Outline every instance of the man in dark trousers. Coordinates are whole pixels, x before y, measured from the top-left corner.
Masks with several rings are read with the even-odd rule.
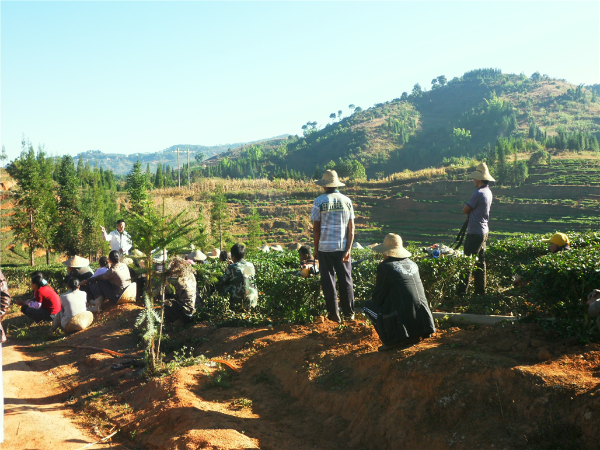
[[[341,322],[337,301],[336,280],[337,275],[339,286],[339,305],[346,320],[354,320],[354,300],[353,283],[351,273],[351,250],[354,237],[354,214],[352,202],[349,198],[341,194],[337,188],[346,185],[340,182],[335,170],[327,170],[316,184],[323,188],[324,194],[318,197],[314,202],[311,215],[315,248],[314,256],[318,258],[321,277],[321,283],[328,313],[328,319],[337,322]]]
[[[486,274],[485,255],[486,243],[489,232],[489,215],[493,197],[490,189],[488,183],[496,180],[490,175],[487,165],[482,162],[470,176],[473,180],[476,190],[464,207],[462,212],[468,215],[468,224],[467,233],[464,243],[464,252],[466,256],[477,255],[477,260],[474,271],[475,293],[479,295],[485,294],[486,288]],[[458,287],[458,294],[462,295],[466,294],[470,282],[471,272],[469,272]]]

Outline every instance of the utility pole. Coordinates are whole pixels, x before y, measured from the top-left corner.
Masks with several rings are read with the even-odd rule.
[[[179,148],[177,148],[177,154],[178,172],[178,185],[179,189],[181,187],[180,166],[179,152]]]
[[[187,150],[187,157],[188,163],[187,161],[188,167],[187,165],[188,183],[188,190],[191,190],[190,172],[190,164],[189,151],[189,147]]]

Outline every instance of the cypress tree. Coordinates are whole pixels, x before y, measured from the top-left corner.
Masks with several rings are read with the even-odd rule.
[[[69,256],[73,256],[79,253],[80,247],[80,234],[81,230],[80,215],[80,202],[78,189],[79,181],[72,156],[66,155],[61,159],[57,174],[59,203],[58,204],[58,218],[59,226],[55,240],[55,248],[65,253]]]

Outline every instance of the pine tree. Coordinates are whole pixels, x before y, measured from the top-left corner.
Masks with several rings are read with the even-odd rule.
[[[53,158],[47,158],[42,148],[38,149],[37,159],[40,169],[40,191],[39,202],[40,216],[37,221],[45,224],[39,229],[42,236],[42,246],[46,251],[46,264],[50,264],[50,251],[53,246],[57,229],[58,218],[57,213],[57,203],[54,195],[55,187],[53,176],[55,170]]]
[[[200,204],[198,208],[198,218],[196,219],[195,226],[192,231],[188,236],[188,243],[193,244],[196,248],[203,249],[207,249],[209,245],[209,236],[204,214],[204,207]]]
[[[258,247],[263,243],[260,237],[262,233],[261,226],[262,221],[261,217],[256,208],[252,208],[252,214],[247,218],[248,222],[247,227],[248,242],[248,246],[250,249],[254,249]]]
[[[223,249],[223,242],[227,239],[229,226],[229,210],[227,204],[225,195],[222,186],[218,185],[216,189],[211,202],[211,234],[215,243],[215,245],[218,244],[220,249]]]
[[[49,207],[54,198],[53,193],[49,188],[48,178],[42,177],[40,171],[40,162],[41,158],[37,158],[33,146],[23,138],[20,157],[7,166],[8,173],[17,181],[18,185],[14,192],[15,200],[14,213],[10,218],[10,223],[15,241],[28,245],[31,267],[35,264],[34,254],[36,249],[48,248],[48,227],[51,223],[52,219]]]
[[[128,199],[130,203],[130,210],[142,215],[148,200],[149,181],[146,175],[142,170],[140,161],[138,160],[133,166],[126,179],[126,189],[128,193]]]
[[[58,169],[57,182],[58,180],[58,194],[59,198],[58,207],[58,219],[59,227],[55,239],[55,248],[65,253],[69,256],[73,256],[79,253],[80,247],[80,243],[81,221],[79,191],[78,190],[79,182],[73,160],[71,156],[67,155],[62,157]]]

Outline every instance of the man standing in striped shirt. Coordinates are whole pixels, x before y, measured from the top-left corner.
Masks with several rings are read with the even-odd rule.
[[[337,300],[336,281],[336,274],[339,282],[339,305],[346,320],[354,320],[354,300],[353,283],[351,273],[351,252],[354,236],[354,212],[351,200],[338,191],[337,187],[346,186],[340,182],[336,171],[328,170],[323,174],[323,178],[315,183],[323,188],[324,194],[318,197],[313,204],[311,219],[313,223],[313,232],[315,248],[315,255],[318,259],[321,278],[321,283],[328,313],[328,319],[337,322],[341,322]]]

